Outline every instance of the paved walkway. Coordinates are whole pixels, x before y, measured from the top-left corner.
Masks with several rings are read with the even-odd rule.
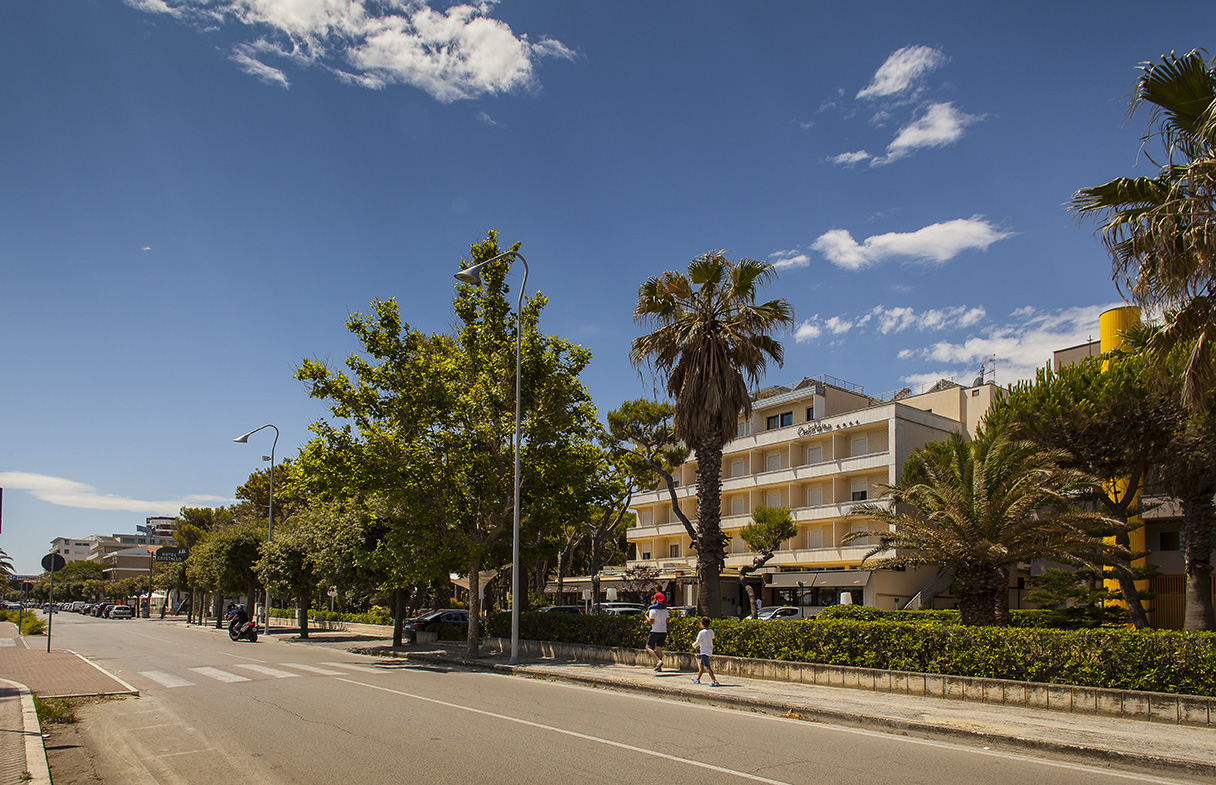
[[[48,653],[46,636],[19,637],[15,623],[0,623],[0,784],[26,782],[35,785],[51,785],[40,728],[31,693],[43,698],[89,696],[115,694],[139,694],[131,686],[75,653],[54,648]]]

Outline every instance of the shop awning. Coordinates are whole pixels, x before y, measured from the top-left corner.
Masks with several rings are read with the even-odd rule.
[[[797,587],[801,583],[803,588],[820,587],[863,587],[867,585],[872,575],[872,571],[864,570],[850,570],[844,571],[809,572],[791,572],[777,573],[772,576],[771,586],[779,588]]]

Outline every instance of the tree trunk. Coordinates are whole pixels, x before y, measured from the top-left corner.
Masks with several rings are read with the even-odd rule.
[[[1186,576],[1186,599],[1184,625],[1185,631],[1207,631],[1216,630],[1216,616],[1213,611],[1212,594],[1212,577],[1213,567],[1211,561],[1214,513],[1211,489],[1202,488],[1196,492],[1184,495],[1180,500],[1183,514],[1181,536]]]
[[[404,591],[401,587],[394,588],[393,629],[393,634],[392,647],[401,647],[403,644],[403,633],[404,611],[405,606],[404,597]]]
[[[215,619],[215,625],[216,629],[223,629],[225,620],[223,610],[223,593],[218,591],[213,594],[212,602],[213,608],[213,615]]]
[[[479,648],[480,638],[479,621],[481,613],[480,581],[479,564],[474,562],[469,568],[468,578],[470,595],[469,600],[469,621],[468,625],[466,655],[472,659],[480,656]],[[513,598],[514,603],[518,598]]]
[[[722,448],[720,435],[715,434],[703,440],[696,448],[697,462],[697,536],[695,544],[698,554],[699,585],[698,590],[698,605],[702,613],[712,618],[722,618],[722,599],[720,574],[725,562],[725,549],[726,539],[721,531],[721,478]]]
[[[309,636],[309,620],[308,615],[310,608],[310,597],[299,597],[297,600],[297,619],[299,630],[299,637],[306,640]]]
[[[1000,570],[1002,579],[1002,587],[996,592],[994,600],[994,623],[999,626],[1009,626],[1010,622],[1009,591],[1009,568],[1005,567]]]
[[[1003,569],[981,568],[960,569],[957,570],[956,583],[958,593],[961,625],[970,626],[988,626],[996,624],[996,611],[997,596],[1000,591],[1007,591],[1007,575]]]
[[[1115,558],[1114,572],[1119,585],[1119,588],[1135,629],[1146,629],[1149,625],[1147,615],[1135,584],[1134,576],[1131,570],[1131,558],[1118,554]],[[1130,538],[1128,532],[1120,532],[1115,535],[1116,544],[1126,549],[1130,549]],[[1127,516],[1125,511],[1122,519],[1126,524]]]

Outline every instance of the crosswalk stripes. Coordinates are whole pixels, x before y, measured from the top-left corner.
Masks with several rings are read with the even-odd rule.
[[[236,664],[236,667],[246,669],[257,673],[275,678],[291,678],[298,677],[302,674],[284,671],[264,665],[247,663]]]
[[[190,668],[190,670],[201,675],[223,682],[228,683],[246,682],[252,680],[247,677],[210,667],[198,667],[194,668]]]
[[[195,683],[173,674],[162,671],[144,671],[139,674],[168,688],[172,688],[190,686],[195,686]]]
[[[328,669],[306,664],[294,663],[281,663],[281,665],[301,670],[319,675],[333,676],[338,675],[345,675],[345,672]]]
[[[317,665],[298,663],[275,663],[276,668],[265,664],[242,663],[226,665],[225,669],[213,667],[189,667],[189,671],[197,676],[225,683],[235,683],[256,681],[258,676],[277,679],[299,677],[305,674],[324,676],[338,676],[349,675],[351,671],[370,674],[385,673],[382,669],[369,666],[343,662],[324,662]],[[167,688],[197,686],[196,682],[190,680],[166,671],[153,670],[140,672],[140,675]],[[232,672],[232,667],[247,670],[251,675],[243,675]]]

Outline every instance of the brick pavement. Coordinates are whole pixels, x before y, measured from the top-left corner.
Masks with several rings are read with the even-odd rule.
[[[28,782],[37,785],[49,785],[50,781],[41,739],[41,732],[30,694],[35,692],[40,698],[139,694],[134,688],[73,652],[53,649],[47,653],[45,636],[21,637],[13,623],[0,623],[0,783]],[[33,779],[23,780],[23,772],[28,772]]]

